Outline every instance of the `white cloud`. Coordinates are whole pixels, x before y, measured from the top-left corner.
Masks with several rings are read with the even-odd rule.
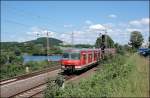
[[[128,32],[137,31],[142,32],[142,30],[141,29],[131,28],[127,28],[126,31]]]
[[[141,21],[142,24],[149,25],[150,22],[149,18],[142,18]]]
[[[141,26],[141,22],[136,20],[128,22],[131,24],[129,25],[137,26]]]
[[[110,23],[106,23],[102,25],[107,29],[110,29],[116,26],[114,25],[116,24]]]
[[[56,32],[51,31],[47,29],[45,29],[38,27],[32,27],[31,30],[32,31],[26,32],[26,36],[28,37],[28,40],[30,40],[34,38],[37,39],[35,38],[42,37],[48,37],[46,36],[53,37],[57,37],[58,36]]]
[[[37,32],[33,32],[35,31],[31,32],[26,32],[27,35],[37,35],[39,33]]]
[[[117,18],[117,15],[113,14],[108,15],[109,18]]]
[[[96,40],[99,35],[100,32],[103,33],[103,30],[107,29],[108,35],[116,42],[121,43],[119,44],[124,44],[128,43],[130,35],[130,32],[135,31],[140,31],[145,39],[147,38],[149,31],[149,19],[147,18],[143,18],[139,20],[137,20],[126,22],[121,22],[117,24],[113,23],[94,24],[90,21],[88,20],[84,22],[87,23],[83,25],[80,30],[77,30],[73,31],[74,33],[74,44],[94,44]],[[33,27],[35,28],[32,28],[31,32],[27,32],[27,34],[30,34],[34,36],[38,33],[39,33],[44,36],[45,35],[47,31],[51,32],[49,37],[53,37],[61,40],[70,44],[71,44],[71,37],[72,39],[71,33],[73,32],[69,31],[68,29],[68,32],[53,32],[47,29],[46,32],[44,29],[40,29],[37,27]],[[136,24],[142,24],[145,26],[135,26]],[[135,25],[131,25],[132,22]],[[32,37],[31,39],[33,39]],[[67,28],[67,25],[66,26]]]
[[[97,24],[89,26],[89,29],[92,30],[105,30],[106,29],[103,25],[99,24]]]
[[[149,18],[143,18],[139,20],[134,20],[129,22],[130,25],[136,26],[149,25]]]

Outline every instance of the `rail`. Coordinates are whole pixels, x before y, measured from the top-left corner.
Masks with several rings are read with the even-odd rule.
[[[13,82],[24,79],[32,77],[38,75],[48,72],[53,71],[60,68],[61,66],[60,65],[56,65],[56,66],[48,68],[42,69],[44,70],[35,71],[30,73],[17,76],[13,77],[8,79],[0,80],[0,86],[3,85]]]

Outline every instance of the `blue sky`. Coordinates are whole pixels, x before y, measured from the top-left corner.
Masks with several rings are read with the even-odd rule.
[[[60,39],[66,42],[71,43],[71,33],[74,32],[74,43],[87,43],[94,44],[97,37],[99,33],[103,29],[107,29],[108,33],[115,41],[119,43],[124,44],[128,43],[130,32],[134,30],[138,30],[142,32],[146,42],[149,35],[149,8],[148,1],[105,1],[107,2],[101,1],[70,1],[72,2],[66,1],[3,1],[1,5],[1,41],[18,41],[20,42],[29,40],[34,39],[41,36],[46,36],[45,32],[47,31],[51,32],[49,36]],[[41,35],[37,37],[37,33]]]

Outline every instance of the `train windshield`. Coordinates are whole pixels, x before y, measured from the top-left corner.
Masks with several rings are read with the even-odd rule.
[[[80,58],[80,53],[71,53],[70,56],[71,59],[75,60],[79,60]]]
[[[69,53],[64,53],[63,56],[64,59],[69,59]]]
[[[75,60],[79,60],[80,58],[80,53],[64,53],[62,57],[64,58],[62,59],[68,59]]]

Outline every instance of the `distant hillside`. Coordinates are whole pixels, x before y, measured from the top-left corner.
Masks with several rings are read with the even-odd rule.
[[[1,47],[7,47],[12,46],[26,44],[24,43],[28,44],[32,43],[33,44],[43,44],[41,45],[46,46],[47,42],[47,38],[45,37],[41,37],[35,40],[28,41],[24,42],[1,42]],[[60,44],[61,42],[62,44],[62,41],[54,38],[49,38],[49,45],[52,46],[56,45],[56,46]]]
[[[43,44],[41,45],[46,46],[47,42],[47,38],[45,37],[41,37],[35,40],[27,41],[22,43],[26,43],[29,44],[27,43],[39,44]],[[54,38],[49,38],[49,45],[52,46],[56,46],[60,44],[61,42],[62,44],[62,41]]]

